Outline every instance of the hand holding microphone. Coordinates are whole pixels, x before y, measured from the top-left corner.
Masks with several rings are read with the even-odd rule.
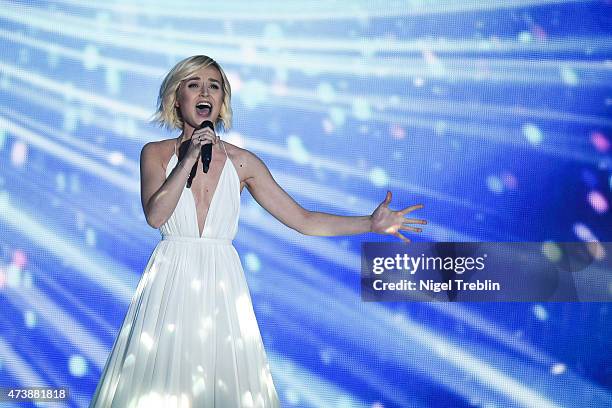
[[[192,161],[194,162],[187,182],[187,188],[190,188],[194,177],[196,176],[197,164],[197,160],[202,156],[203,170],[207,174],[212,157],[212,145],[217,143],[219,141],[219,137],[214,133],[214,126],[211,121],[206,120],[202,122],[200,126],[196,129],[192,135],[190,142],[183,142],[179,149],[179,161],[181,161],[184,157],[188,163]]]
[[[206,143],[201,148],[201,153],[203,168],[203,172],[207,174],[209,167],[212,157],[212,143]],[[215,144],[218,140],[214,131],[214,124],[209,120],[205,120],[200,125],[199,129],[209,129],[215,137],[214,142]]]

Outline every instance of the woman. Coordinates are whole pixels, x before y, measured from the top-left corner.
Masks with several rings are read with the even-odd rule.
[[[105,367],[90,407],[137,407],[141,406],[188,407],[279,407],[279,403],[239,257],[231,243],[237,231],[241,191],[245,186],[258,203],[285,225],[307,235],[331,236],[374,232],[392,235],[409,242],[399,231],[422,231],[407,224],[426,224],[424,220],[406,219],[404,215],[423,206],[418,204],[398,212],[388,209],[391,192],[370,216],[340,216],[306,210],[294,201],[274,180],[265,164],[253,153],[221,140],[210,127],[199,128],[203,121],[208,120],[229,130],[232,118],[230,85],[222,68],[208,56],[193,56],[180,62],[168,73],[160,89],[156,120],[165,126],[182,130],[179,138],[147,143],[141,151],[141,199],[147,222],[161,231],[162,238],[151,255]],[[212,144],[212,158],[208,171],[204,174],[200,157],[202,145]],[[195,166],[195,178],[191,170]]]

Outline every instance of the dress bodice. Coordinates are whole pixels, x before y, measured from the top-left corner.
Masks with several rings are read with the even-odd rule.
[[[226,151],[223,141],[221,142],[226,155],[226,159],[210,204],[206,217],[203,232],[201,238],[215,238],[232,240],[237,232],[240,207],[240,181],[236,170]],[[173,236],[193,238],[199,238],[199,231],[196,204],[191,190],[185,186],[174,211],[170,217],[159,229],[163,237]],[[174,152],[166,168],[166,179],[179,161],[177,156]]]

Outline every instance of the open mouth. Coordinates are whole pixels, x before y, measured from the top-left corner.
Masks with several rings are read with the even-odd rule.
[[[206,116],[210,115],[210,114],[212,110],[212,106],[210,103],[206,102],[200,102],[196,104],[196,112],[200,115]]]

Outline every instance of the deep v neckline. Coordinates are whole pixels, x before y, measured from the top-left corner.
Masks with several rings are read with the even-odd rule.
[[[194,196],[193,191],[185,186],[183,190],[189,190],[189,196],[191,197],[191,201],[193,205],[193,210],[195,221],[195,225],[197,233],[199,238],[202,238],[206,229],[210,213],[216,198],[218,189],[224,175],[228,160],[230,160],[226,152],[226,157],[220,174],[215,187],[204,222],[203,228],[200,233],[198,215],[196,201]],[[178,157],[174,152],[173,154],[177,159],[178,164]]]
[[[206,230],[206,226],[208,222],[209,216],[211,213],[211,208],[212,208],[216,198],[218,189],[224,175],[226,166],[229,159],[226,154],[226,158],[224,162],[223,167],[221,171],[213,192],[211,200],[204,221],[202,232],[200,232],[199,228],[199,224],[197,208],[196,201],[193,192],[191,188],[189,188],[193,204],[195,217],[196,229],[198,233],[198,237],[202,238]]]

